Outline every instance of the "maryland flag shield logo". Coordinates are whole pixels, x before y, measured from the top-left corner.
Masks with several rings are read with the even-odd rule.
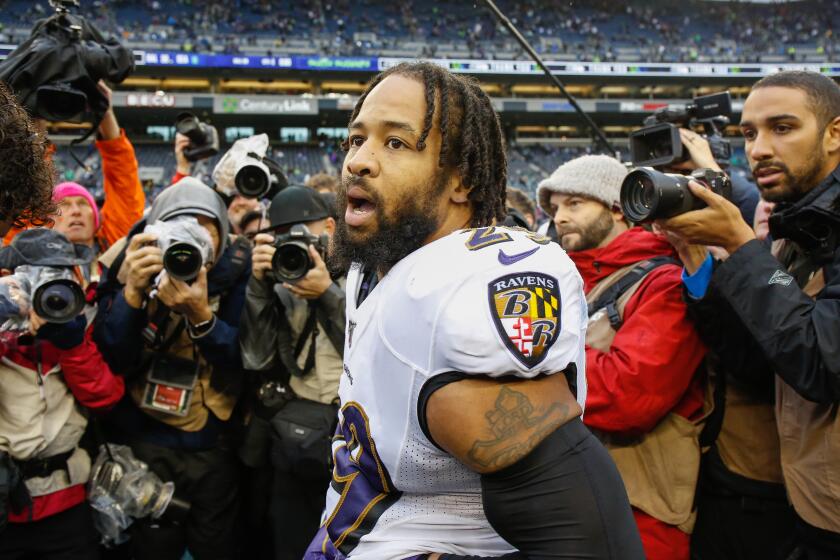
[[[488,285],[489,306],[494,323],[501,338],[507,348],[517,360],[530,369],[542,362],[558,337],[561,328],[560,319],[561,301],[557,279],[544,274],[531,272],[522,272],[499,277]]]

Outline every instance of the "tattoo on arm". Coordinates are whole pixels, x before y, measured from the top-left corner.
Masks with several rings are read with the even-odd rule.
[[[526,395],[507,386],[501,386],[493,408],[485,413],[488,424],[495,437],[490,440],[476,440],[468,453],[469,459],[484,470],[498,470],[515,463],[536,447],[543,439],[568,420],[570,415],[570,407],[562,402],[555,402],[548,406],[534,406]]]

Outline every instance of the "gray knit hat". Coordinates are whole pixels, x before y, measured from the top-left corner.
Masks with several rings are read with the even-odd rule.
[[[614,158],[604,155],[584,155],[563,164],[546,179],[540,182],[537,193],[539,205],[545,212],[550,214],[550,204],[549,200],[552,193],[560,193],[572,195],[579,195],[600,201],[610,208],[619,204],[621,184],[628,172],[625,166]]]

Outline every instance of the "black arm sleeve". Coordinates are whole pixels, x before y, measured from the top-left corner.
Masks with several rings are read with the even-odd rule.
[[[760,348],[743,324],[737,314],[714,286],[710,286],[703,300],[695,300],[686,293],[687,314],[692,321],[701,339],[712,353],[715,373],[723,376],[754,396],[769,402],[774,401],[775,377],[771,366],[764,356]]]
[[[813,299],[802,292],[801,288],[784,273],[784,268],[758,240],[749,242],[735,252],[714,273],[710,287],[716,288],[731,307],[753,339],[772,368],[783,380],[803,397],[814,402],[828,404],[840,401],[840,247],[836,250],[833,261],[824,267],[826,287]]]
[[[586,429],[580,419],[575,419],[546,437],[532,452],[515,464],[500,471],[481,476],[482,496],[485,514],[493,529],[518,551],[499,557],[505,560],[547,560],[588,558],[594,560],[644,560],[644,551],[621,478],[607,451]],[[483,557],[444,554],[442,560],[491,560]]]

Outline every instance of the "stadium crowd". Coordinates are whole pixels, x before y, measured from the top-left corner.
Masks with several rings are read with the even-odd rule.
[[[523,59],[527,57],[486,12],[477,14],[470,3],[455,1],[427,3],[409,0],[398,4],[372,0],[310,0],[283,5],[257,0],[195,2],[187,0],[133,2],[128,0],[82,2],[83,12],[102,29],[118,34],[131,46],[142,48],[164,45],[187,52],[208,52],[268,54],[380,55],[384,52],[406,50],[405,43],[416,45],[416,52],[401,52],[400,56],[424,56]],[[834,32],[838,5],[837,0],[811,0],[762,6],[758,20],[752,6],[741,3],[694,0],[681,4],[680,14],[673,13],[672,4],[663,0],[614,3],[604,0],[563,3],[540,0],[520,2],[499,1],[499,6],[514,13],[513,22],[527,22],[526,35],[546,58],[610,61],[614,60],[676,62],[753,62],[769,56],[792,60],[832,61],[838,46]],[[46,2],[5,0],[0,20],[0,42],[16,44],[27,35],[31,22],[50,13]],[[451,42],[455,51],[435,46]]]
[[[91,151],[75,163],[44,132],[51,113],[17,72],[0,89],[0,461],[0,559],[275,559],[516,560],[583,557],[601,560],[829,560],[840,556],[840,85],[823,74],[789,70],[753,83],[739,125],[745,148],[723,159],[694,129],[674,127],[685,157],[631,171],[630,155],[601,155],[593,147],[507,146],[492,102],[476,81],[427,62],[401,64],[373,78],[354,105],[344,142],[298,149],[273,146],[266,134],[241,138],[217,154],[209,131],[197,122],[164,149],[137,148],[120,125],[106,81],[91,78],[90,106],[99,105]],[[318,31],[351,35],[360,21],[383,35],[406,33],[431,42],[444,35],[481,45],[498,37],[490,19],[464,19],[449,4],[388,6],[367,0],[385,15],[356,18],[351,2],[306,2],[284,15],[265,2],[194,3],[149,1],[94,5],[91,21],[115,24],[129,8],[147,18],[120,30],[126,38],[160,25],[197,48],[202,35]],[[739,6],[698,4],[681,17],[659,16],[656,3],[620,5],[596,0],[584,10],[545,10],[545,2],[528,0],[516,12],[548,37],[567,32],[582,39],[571,48],[588,54],[605,26],[642,27],[664,43],[707,41],[684,32],[717,17],[716,33],[746,38],[750,55],[806,41],[832,48],[830,1],[818,13],[772,5],[767,16],[785,22],[786,40],[739,19]],[[144,188],[139,171],[145,157],[165,168],[166,183]],[[6,19],[34,16],[13,1]],[[5,65],[37,63],[10,55]]]

